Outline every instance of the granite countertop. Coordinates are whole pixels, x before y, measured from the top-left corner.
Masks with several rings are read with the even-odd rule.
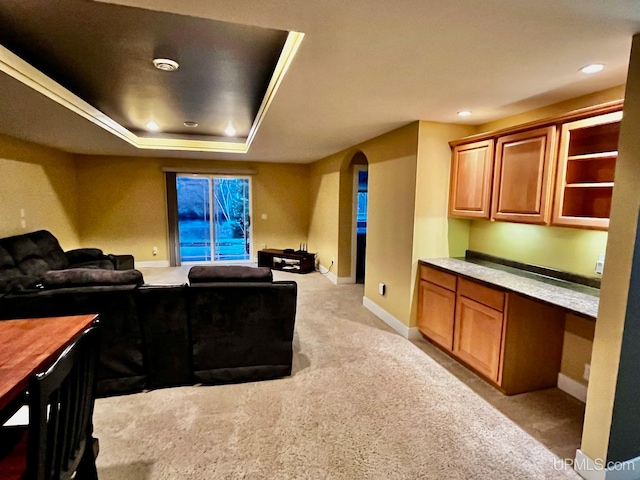
[[[506,266],[483,261],[472,260],[461,258],[436,258],[419,260],[422,264],[429,265],[520,294],[546,303],[564,308],[570,312],[589,317],[595,320],[597,316],[599,300],[599,290],[594,288],[563,280],[548,277]]]

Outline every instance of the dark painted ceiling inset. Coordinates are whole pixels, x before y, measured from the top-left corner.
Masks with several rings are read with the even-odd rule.
[[[0,44],[132,132],[145,134],[145,124],[152,119],[159,125],[162,134],[222,136],[230,120],[237,131],[236,137],[246,138],[255,119],[288,34],[284,31],[242,25],[83,0],[3,0],[0,4]],[[180,66],[176,72],[161,72],[153,66],[152,59],[159,56],[176,60]],[[198,122],[198,128],[184,127],[184,121]]]

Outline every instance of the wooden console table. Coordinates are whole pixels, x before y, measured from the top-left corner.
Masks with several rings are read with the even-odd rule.
[[[284,250],[270,249],[267,249],[258,251],[258,267],[269,267],[273,269],[295,273],[307,273],[315,270],[315,253],[301,252],[285,252]]]

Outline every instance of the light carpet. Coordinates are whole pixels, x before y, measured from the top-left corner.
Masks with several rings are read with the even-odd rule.
[[[100,480],[151,479],[528,479],[581,478],[555,455],[410,342],[398,335],[362,306],[363,286],[347,285],[334,286],[319,273],[298,276],[275,271],[275,279],[296,279],[299,290],[294,346],[294,371],[290,378],[234,385],[181,387],[97,400],[95,411],[95,435],[100,438],[101,451],[97,461]]]

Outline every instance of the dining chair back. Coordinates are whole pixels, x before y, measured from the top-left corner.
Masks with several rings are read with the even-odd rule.
[[[29,427],[27,445],[27,465],[26,478],[37,480],[69,480],[77,472],[75,478],[96,477],[92,441],[92,418],[95,396],[96,374],[99,346],[99,333],[96,323],[83,332],[77,339],[68,346],[47,370],[34,376],[29,385]]]

